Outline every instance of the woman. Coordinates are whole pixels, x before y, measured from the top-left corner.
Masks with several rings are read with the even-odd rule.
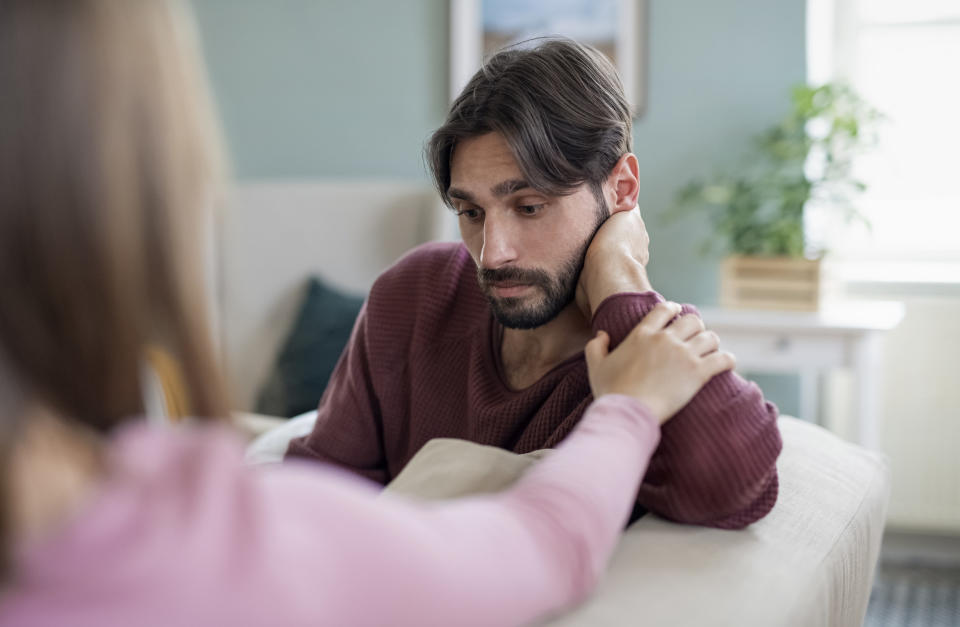
[[[218,174],[215,127],[188,17],[178,2],[158,0],[4,0],[0,2],[0,404],[2,487],[0,517],[5,579],[0,604],[1,625],[295,624],[490,625],[524,623],[582,600],[595,584],[616,541],[659,435],[659,427],[713,375],[732,367],[732,360],[688,318],[675,319],[679,306],[660,304],[613,353],[603,333],[587,345],[586,354],[595,401],[571,436],[511,489],[501,494],[431,506],[378,498],[376,488],[329,467],[290,465],[256,473],[242,467],[240,446],[216,419],[228,413],[206,328],[198,235]],[[148,345],[161,345],[181,363],[192,409],[206,424],[177,430],[152,429],[141,418],[140,364]]]

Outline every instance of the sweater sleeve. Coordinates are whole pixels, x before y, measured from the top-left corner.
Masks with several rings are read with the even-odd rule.
[[[569,438],[504,492],[444,502],[417,503],[394,496],[377,498],[343,484],[339,495],[326,491],[323,499],[317,498],[318,491],[297,489],[298,499],[281,499],[282,485],[265,490],[285,508],[284,517],[294,530],[282,537],[297,537],[298,521],[306,521],[314,535],[321,534],[326,545],[317,557],[311,556],[310,542],[300,542],[291,563],[277,572],[306,569],[304,579],[323,582],[333,589],[313,589],[318,617],[330,624],[442,625],[521,625],[583,600],[598,582],[629,514],[639,482],[659,438],[659,424],[640,402],[628,397],[611,395],[595,400]],[[348,563],[335,578],[317,573],[317,563],[332,568]]]
[[[638,505],[673,521],[723,528],[742,528],[764,517],[775,504],[778,491],[776,463],[782,444],[776,421],[777,408],[765,400],[759,388],[733,372],[724,372],[711,379],[685,407],[663,426],[661,446],[653,458],[638,494]],[[662,298],[654,292],[617,294],[603,301],[594,314],[593,329],[607,331],[611,338],[611,346],[618,344],[627,334]],[[700,315],[691,305],[685,305],[682,312]]]
[[[304,458],[331,463],[350,470],[379,483],[385,483],[388,477],[383,446],[383,434],[370,370],[368,338],[368,303],[365,303],[359,314],[349,341],[332,375],[318,407],[317,419],[311,434],[291,440],[286,454],[287,458]]]

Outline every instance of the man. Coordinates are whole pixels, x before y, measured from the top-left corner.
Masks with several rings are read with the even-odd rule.
[[[631,151],[631,115],[613,66],[596,51],[566,40],[550,40],[530,50],[511,49],[495,55],[469,82],[426,147],[437,190],[458,217],[463,244],[431,243],[413,250],[376,281],[321,403],[314,432],[291,443],[288,454],[334,462],[378,482],[387,483],[430,438],[457,437],[522,453],[556,445],[572,429],[591,400],[582,347],[600,330],[608,332],[613,347],[662,299],[652,289],[646,274],[648,237],[638,210],[638,161]],[[764,400],[758,388],[729,371],[712,379],[663,429],[661,443],[637,496],[638,511],[650,510],[675,521],[738,529],[764,516],[775,503],[778,488],[775,461],[781,447],[775,408]],[[688,314],[674,323],[675,332],[690,336],[704,328],[698,317]],[[709,337],[704,354],[717,349],[716,335]]]

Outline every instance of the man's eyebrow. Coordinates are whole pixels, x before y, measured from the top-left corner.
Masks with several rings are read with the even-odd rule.
[[[514,193],[523,189],[531,187],[527,181],[523,179],[510,179],[502,182],[494,186],[491,190],[492,194],[497,197],[502,197]]]
[[[521,190],[532,187],[525,179],[510,179],[499,183],[491,188],[491,193],[497,197],[503,197]],[[449,197],[468,201],[469,202],[475,202],[474,197],[470,192],[456,187],[449,187],[447,193]]]
[[[450,187],[447,191],[447,195],[452,198],[455,198],[468,201],[469,202],[473,202],[473,195],[466,191],[455,187]]]

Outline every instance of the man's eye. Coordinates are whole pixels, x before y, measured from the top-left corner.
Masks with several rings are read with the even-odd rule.
[[[476,221],[480,219],[481,214],[480,210],[473,208],[468,209],[462,209],[457,211],[457,216],[460,217],[465,218],[470,221]]]
[[[523,215],[528,216],[533,216],[538,214],[543,209],[544,205],[542,204],[538,204],[536,205],[523,205],[518,207],[518,211]]]

